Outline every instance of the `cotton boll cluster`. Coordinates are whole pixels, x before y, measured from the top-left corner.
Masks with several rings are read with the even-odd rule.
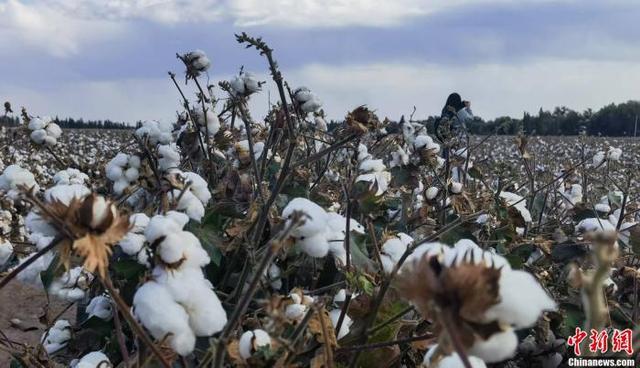
[[[163,171],[179,167],[181,158],[180,151],[178,147],[174,142],[170,144],[165,144],[157,146],[158,162],[158,168]]]
[[[113,189],[116,195],[120,195],[134,182],[138,179],[141,162],[139,157],[135,155],[130,155],[123,153],[118,153],[115,157],[108,162],[105,168],[107,178],[113,182]]]
[[[104,295],[100,295],[91,299],[91,300],[87,306],[86,312],[89,317],[96,317],[107,321],[113,319],[113,310],[112,303],[111,299]]]
[[[573,184],[567,189],[563,183],[558,190],[562,197],[562,201],[563,205],[567,208],[573,208],[577,204],[582,202],[583,198],[583,193],[582,186],[578,184]]]
[[[206,109],[206,113],[203,109],[199,108],[195,109],[194,113],[196,121],[201,132],[206,134],[207,132],[211,137],[217,134],[221,126],[220,120],[216,114],[210,109]]]
[[[89,176],[77,169],[73,168],[67,168],[67,169],[59,171],[54,175],[53,179],[54,185],[71,185],[75,184],[82,185],[86,185],[89,180]]]
[[[292,303],[287,305],[285,309],[285,316],[289,319],[293,321],[301,321],[304,317],[312,304],[313,304],[314,300],[311,296],[304,295],[301,291],[295,290],[288,295]]]
[[[152,145],[163,144],[168,144],[172,142],[173,138],[172,129],[173,127],[171,123],[155,121],[145,121],[135,132],[136,136],[140,138],[147,138]]]
[[[183,60],[187,67],[187,73],[191,76],[196,77],[205,72],[210,68],[211,64],[210,60],[202,50],[196,50],[186,54],[182,56]]]
[[[388,274],[393,270],[395,266],[407,249],[408,246],[413,242],[413,238],[404,233],[398,233],[397,235],[390,238],[384,242],[380,251],[380,256],[384,272]]]
[[[125,236],[118,244],[124,253],[135,258],[141,265],[149,265],[149,253],[150,251],[146,245],[146,238],[144,234],[147,227],[150,221],[149,217],[143,213],[137,213],[129,216],[129,222],[132,226],[130,231]]]
[[[495,302],[489,304],[482,309],[460,316],[465,323],[478,324],[488,324],[495,323],[501,329],[485,338],[477,336],[467,350],[470,356],[475,356],[488,363],[498,362],[511,357],[515,354],[518,341],[514,329],[526,328],[534,325],[542,312],[555,309],[555,303],[540,286],[535,278],[527,272],[512,269],[505,258],[482,249],[472,241],[464,239],[457,242],[453,248],[447,246],[440,243],[426,243],[418,246],[401,269],[402,274],[415,271],[415,267],[431,267],[429,263],[424,263],[425,258],[436,257],[439,264],[438,273],[447,272],[456,273],[456,268],[466,265],[475,265],[488,268],[492,272],[497,274],[496,286],[498,290]],[[447,290],[461,296],[462,290]],[[424,299],[418,303],[426,303]]]
[[[289,222],[294,212],[300,212],[304,214],[304,223],[291,231],[291,236],[294,238],[296,246],[311,257],[318,258],[325,257],[329,252],[333,253],[338,262],[342,264],[346,264],[346,252],[344,248],[344,240],[346,236],[346,218],[336,213],[328,213],[321,207],[315,203],[305,198],[293,198],[282,211],[282,217],[288,220]],[[350,231],[354,231],[360,233],[364,233],[364,227],[356,221],[351,218],[350,225]]]
[[[386,191],[391,180],[391,173],[387,171],[383,160],[379,160],[373,159],[372,155],[369,154],[366,145],[360,144],[358,148],[358,152],[357,157],[359,174],[355,182],[365,181],[370,183],[370,189],[376,188],[376,196],[383,195],[385,191]]]
[[[83,356],[80,360],[72,362],[72,364],[70,364],[71,368],[109,368],[113,366],[107,356],[103,353],[99,351],[95,351],[87,354]]]
[[[81,267],[75,267],[66,272],[58,278],[53,281],[50,286],[49,289],[50,294],[54,295],[64,300],[71,302],[77,301],[84,298],[92,280],[93,280],[93,275],[85,270]]]
[[[37,191],[39,187],[35,180],[34,175],[29,171],[23,168],[16,164],[7,166],[0,176],[0,190],[7,192],[8,197],[14,200],[18,198],[20,192],[19,187],[32,188]]]
[[[318,111],[322,107],[322,103],[318,97],[306,87],[303,86],[296,89],[293,94],[293,97],[302,111],[305,113],[310,113]]]
[[[231,91],[234,96],[241,97],[246,97],[261,90],[261,83],[257,80],[256,76],[249,72],[242,71],[239,75],[235,77],[230,81]]]
[[[187,355],[194,350],[196,336],[209,336],[221,330],[227,321],[226,314],[209,281],[205,278],[201,269],[211,261],[198,240],[192,233],[182,230],[189,220],[187,215],[170,210],[166,215],[156,215],[150,221],[145,230],[145,236],[148,242],[157,244],[156,255],[159,263],[153,271],[153,280],[147,282],[136,291],[133,302],[135,314],[155,339],[162,339],[169,335],[168,342],[172,349],[181,355]]]
[[[235,167],[245,166],[251,164],[251,158],[249,144],[249,140],[240,140],[232,147],[228,150],[228,155],[234,158],[233,165]],[[256,160],[257,160],[262,156],[265,144],[262,142],[253,142],[253,154]],[[269,150],[269,154],[272,152]]]
[[[604,151],[598,151],[593,157],[592,161],[592,165],[593,167],[597,167],[601,166],[604,162],[606,158],[605,153]]]
[[[66,347],[68,343],[71,338],[71,327],[70,323],[66,320],[57,320],[51,328],[42,335],[41,342],[47,354],[52,354]]]
[[[240,355],[244,360],[248,359],[257,351],[264,348],[269,348],[271,345],[271,338],[267,332],[261,329],[256,329],[251,331],[247,331],[242,334],[239,343],[239,351]]]
[[[532,219],[530,212],[526,207],[526,199],[519,195],[514,193],[505,191],[501,191],[499,195],[509,206],[513,206],[520,214],[526,223],[531,223]]]
[[[48,117],[35,117],[30,119],[28,127],[31,131],[30,137],[33,142],[39,145],[53,146],[56,145],[58,140],[62,134],[62,129]]]

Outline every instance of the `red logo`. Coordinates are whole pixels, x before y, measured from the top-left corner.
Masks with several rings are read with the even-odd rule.
[[[576,327],[574,335],[568,337],[567,342],[568,345],[574,347],[574,354],[579,357],[582,353],[579,345],[589,336],[589,343],[588,348],[591,353],[606,353],[609,347],[609,335],[606,329],[599,332],[595,329],[591,329],[589,334],[581,329],[580,327]],[[632,330],[630,329],[621,330],[615,329],[611,336],[611,352],[625,352],[629,355],[633,354]]]

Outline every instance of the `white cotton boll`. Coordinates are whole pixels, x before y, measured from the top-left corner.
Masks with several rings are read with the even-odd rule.
[[[432,138],[430,136],[424,135],[418,135],[413,142],[413,144],[416,149],[420,149],[431,145],[434,143]]]
[[[381,172],[374,172],[367,174],[361,174],[356,178],[356,182],[364,181],[370,183],[370,190],[375,186],[377,188],[375,196],[381,196],[388,188],[388,183],[391,179],[391,174],[385,170]]]
[[[108,163],[110,163],[116,166],[120,167],[124,167],[127,165],[129,158],[127,154],[120,152]]]
[[[171,295],[166,288],[155,282],[151,281],[144,284],[137,290],[133,300],[133,305],[134,313],[143,325],[151,334],[157,340],[162,340],[166,338],[168,343],[175,352],[181,355],[188,355],[194,350],[195,344],[195,336],[189,324],[189,316],[180,304],[176,303]]]
[[[191,182],[190,189],[193,194],[204,204],[207,204],[211,198],[211,193],[208,188],[208,184],[207,181],[197,174],[192,172],[186,172],[183,174],[186,179],[186,181]]]
[[[99,351],[95,351],[87,354],[82,357],[72,368],[108,368],[112,366],[107,356],[103,353]]]
[[[424,357],[423,361],[423,365],[427,368],[460,368],[465,366],[462,360],[459,355],[455,352],[449,355],[445,356],[441,359],[436,362],[432,362],[433,356],[438,345],[433,345],[427,352]],[[485,362],[481,359],[477,357],[473,356],[468,356],[469,363],[471,364],[471,368],[486,368]]]
[[[158,160],[158,167],[163,171],[171,168],[175,168],[179,166],[180,162],[180,154],[176,145],[174,143],[169,145],[158,145],[158,154],[160,158]]]
[[[321,131],[327,131],[328,128],[325,119],[319,116],[318,116],[314,118],[314,123],[317,129],[318,129]]]
[[[31,140],[37,144],[43,144],[47,136],[46,130],[42,129],[38,129],[40,130],[34,130],[30,135]]]
[[[52,354],[57,351],[65,347],[68,343],[71,338],[71,327],[70,323],[66,320],[57,320],[51,328],[42,335],[41,342],[47,353],[48,354]]]
[[[0,268],[9,260],[13,252],[13,245],[8,241],[3,241],[5,242],[0,242]]]
[[[52,122],[47,125],[46,129],[47,135],[57,139],[62,135],[62,129],[55,123]]]
[[[54,137],[50,136],[46,136],[43,143],[46,147],[47,146],[51,147],[56,145],[57,143],[57,139]]]
[[[522,197],[516,194],[511,192],[501,191],[499,197],[504,199],[507,204],[517,209],[521,215],[524,221],[528,223],[532,221],[531,215],[529,211],[526,207],[526,200]]]
[[[312,97],[313,96],[308,88],[304,86],[301,86],[294,91],[294,99],[300,103],[303,103],[311,99]]]
[[[605,154],[603,151],[599,151],[593,156],[592,163],[595,167],[599,166],[604,162],[605,158]]]
[[[263,347],[271,347],[271,339],[267,332],[261,329],[256,329],[252,331],[247,331],[242,334],[239,343],[239,352],[241,357],[246,360],[252,356],[254,352],[258,350]]]
[[[307,113],[314,112],[318,110],[322,107],[322,103],[319,98],[314,95],[313,94],[312,98],[302,104],[301,107],[302,111]]]
[[[387,239],[383,245],[380,252],[380,256],[384,272],[388,274],[391,273],[397,263],[407,249],[407,244],[397,237]]]
[[[287,223],[295,210],[304,213],[303,219],[304,223],[291,231],[291,235],[295,237],[306,236],[311,236],[325,231],[328,218],[327,212],[321,207],[315,203],[305,198],[295,198],[289,202],[282,212],[282,217],[287,219]]]
[[[303,319],[306,314],[308,310],[308,306],[302,304],[296,303],[297,304],[292,304],[288,305],[285,309],[285,314],[286,318],[291,319],[289,320],[299,321]]]
[[[424,257],[437,256],[444,255],[445,249],[448,249],[448,247],[442,243],[438,242],[429,242],[418,245],[414,250],[409,256],[403,266],[403,268],[407,265],[411,263],[419,260]]]
[[[52,237],[57,235],[57,230],[54,228],[36,212],[30,211],[25,218],[25,226],[28,231],[32,233],[37,234],[40,236],[48,236]]]
[[[270,284],[271,287],[276,290],[280,289],[282,286],[282,281],[281,277],[282,271],[276,264],[271,264],[266,272],[267,279]]]
[[[375,160],[369,159],[362,161],[359,165],[359,170],[362,172],[373,172],[371,171],[380,172],[386,170],[386,167],[383,161],[384,160],[379,159]]]
[[[137,234],[130,231],[118,244],[126,255],[134,255],[138,254],[143,247],[146,240],[145,236],[141,234]]]
[[[160,244],[157,249],[157,254],[164,263],[171,264],[175,264],[183,259],[183,250],[181,233],[171,233],[166,235],[164,239]]]
[[[125,190],[129,187],[129,183],[126,179],[122,178],[114,182],[113,186],[113,190],[116,195],[120,195],[124,193]]]
[[[462,192],[463,184],[458,182],[452,182],[451,185],[450,189],[453,194],[459,194]]]
[[[345,302],[346,298],[346,289],[341,289],[334,295],[333,300],[333,302],[336,303],[340,303]]]
[[[165,215],[157,215],[151,218],[148,225],[145,230],[145,236],[151,244],[161,237],[173,233],[181,232],[184,225],[181,221],[177,220],[181,217],[174,215],[175,211],[171,211]],[[188,216],[181,214],[188,221]]]
[[[622,151],[620,148],[610,147],[608,152],[607,154],[607,158],[612,161],[619,161],[621,157],[622,153]]]
[[[324,257],[329,253],[330,245],[323,233],[319,233],[308,237],[304,237],[297,239],[296,243],[302,251],[312,257],[316,258],[320,258]]]
[[[545,311],[555,310],[556,304],[547,294],[532,275],[524,271],[502,269],[499,285],[500,302],[487,310],[485,314],[485,321],[491,321],[498,320],[504,323],[510,324],[518,328],[524,328],[535,324],[541,314]]]
[[[488,363],[494,363],[502,361],[512,357],[515,355],[518,343],[518,339],[516,334],[511,328],[506,331],[495,333],[488,338],[487,340],[477,339],[468,351],[469,355],[478,357]]]
[[[93,280],[93,275],[88,272],[81,267],[75,267],[64,273],[52,282],[49,288],[49,293],[69,302],[77,301],[84,298],[86,290],[88,290],[90,282]]]
[[[141,165],[141,161],[139,156],[135,155],[131,155],[128,159],[128,166],[134,168],[138,169]]]
[[[595,209],[597,212],[608,213],[611,211],[611,207],[608,204],[604,203],[599,203],[595,205]]]
[[[176,211],[170,211],[166,213],[166,217],[174,222],[181,228],[183,228],[189,222],[189,218],[186,214]]]
[[[83,185],[77,184],[72,185],[58,185],[50,188],[46,190],[44,195],[46,202],[51,203],[55,201],[60,202],[68,206],[74,198],[78,199],[82,199],[89,195],[92,191]]]
[[[211,288],[203,286],[192,294],[183,305],[189,315],[190,325],[196,336],[210,336],[222,330],[227,322],[227,315],[220,301],[215,293]]]
[[[426,195],[427,199],[432,200],[436,197],[439,191],[440,190],[436,187],[429,187],[426,192]]]
[[[574,230],[578,233],[599,232],[599,233],[608,232],[612,232],[616,230],[616,227],[610,222],[605,219],[591,218],[581,220],[576,226]]]
[[[37,117],[30,119],[28,126],[29,130],[35,131],[36,130],[41,130],[45,128],[47,124],[44,120],[38,117]]]
[[[342,324],[341,323],[340,329],[337,333],[337,339],[339,340],[343,338],[344,336],[348,335],[350,331],[350,327],[353,323],[350,317],[345,313]],[[337,328],[337,324],[341,313],[341,309],[335,309],[331,311],[330,310],[329,315],[334,329]]]
[[[183,192],[180,190],[174,189],[172,193],[174,199],[180,198],[177,205],[177,209],[180,211],[184,211],[191,219],[195,221],[200,222],[205,213],[205,209],[203,203],[190,191]]]
[[[245,72],[243,73],[243,77],[245,88],[245,92],[249,94],[257,92],[261,90],[260,84],[259,83],[254,74],[253,74],[249,72]]]
[[[105,170],[106,168],[106,175],[109,180],[114,181],[114,182],[122,179],[124,175],[124,173],[122,167],[116,165],[111,163],[106,164]]]
[[[90,317],[94,316],[103,320],[111,320],[113,316],[112,304],[110,299],[106,296],[100,295],[92,298],[87,307],[86,312]]]
[[[124,177],[127,181],[132,182],[138,179],[139,175],[138,169],[131,167],[124,172]]]
[[[150,221],[150,219],[146,214],[142,213],[137,213],[133,214],[129,217],[129,221],[131,225],[132,226],[131,231],[136,233],[140,233],[144,232]]]
[[[235,76],[230,82],[230,86],[232,90],[234,95],[239,96],[244,95],[245,91],[245,87],[243,79],[239,76]]]
[[[37,259],[23,270],[16,276],[16,279],[23,282],[38,285],[42,285],[41,276],[40,278],[42,272],[47,270],[53,260],[54,256],[52,252],[47,252],[42,256]],[[30,258],[36,255],[33,253],[19,260],[19,266],[25,262]]]

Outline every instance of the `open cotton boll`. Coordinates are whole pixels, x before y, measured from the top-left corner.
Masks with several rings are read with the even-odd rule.
[[[40,130],[34,130],[30,135],[31,140],[37,144],[43,144],[47,136],[46,130],[42,129],[38,129]]]
[[[591,218],[581,220],[576,226],[575,229],[576,232],[580,233],[599,232],[597,233],[611,232],[615,231],[616,227],[612,223],[605,219]]]
[[[50,188],[46,190],[44,195],[45,199],[48,203],[52,203],[56,201],[60,202],[68,206],[74,198],[79,200],[84,198],[92,192],[86,186],[79,184],[74,184],[72,185],[57,185]]]
[[[391,174],[385,170],[381,172],[374,172],[366,174],[361,174],[356,178],[356,182],[364,181],[370,183],[370,188],[377,187],[376,196],[382,195],[388,188],[388,184],[391,179]]]
[[[607,154],[607,158],[611,161],[619,161],[621,157],[622,153],[622,151],[620,148],[610,147]]]
[[[171,192],[171,196],[173,200],[177,200],[179,198],[176,209],[180,211],[184,211],[191,219],[195,221],[200,222],[204,216],[205,210],[203,203],[190,191],[183,192],[182,190],[175,189]]]
[[[10,258],[13,252],[13,246],[8,240],[2,241],[0,237],[0,268],[2,268]]]
[[[195,335],[189,324],[189,317],[186,311],[180,304],[176,303],[167,289],[158,283],[153,281],[149,281],[144,284],[136,291],[133,301],[133,309],[135,315],[156,340],[168,339],[166,340],[172,349],[177,353],[184,356],[189,354],[194,350],[195,344]]]
[[[343,318],[343,321],[339,331],[337,333],[337,340],[341,339],[345,336],[350,332],[350,326],[354,323],[346,313]],[[338,321],[341,314],[341,309],[335,309],[331,311],[330,310],[329,315],[334,329],[337,328]]]
[[[100,295],[91,299],[91,300],[87,306],[86,311],[89,317],[94,316],[103,320],[111,320],[113,316],[112,304],[110,299],[107,296]]]
[[[207,181],[197,174],[192,172],[184,172],[183,175],[185,177],[186,181],[191,182],[189,189],[203,204],[207,204],[211,198],[211,193],[209,190]]]
[[[92,274],[86,271],[81,267],[75,267],[64,273],[58,278],[54,280],[49,287],[49,293],[69,302],[77,301],[83,298],[93,278]]]
[[[47,125],[45,130],[46,130],[47,135],[56,139],[60,138],[62,134],[62,129],[55,123],[52,122]]]
[[[303,236],[308,237],[324,232],[327,226],[328,216],[326,211],[321,207],[315,203],[305,198],[293,198],[282,211],[282,217],[289,221],[294,212],[297,211],[304,213],[304,223],[291,231],[291,235],[295,237],[299,237]]]
[[[363,161],[359,164],[359,170],[362,172],[380,172],[386,170],[386,167],[382,159],[378,159],[374,160],[372,159],[368,159]]]
[[[204,113],[202,109],[196,109],[195,114],[197,123],[200,127],[200,129],[203,133],[207,131],[210,136],[213,136],[217,134],[221,126],[220,121],[216,113],[208,108]]]
[[[33,187],[36,191],[40,189],[36,182],[33,174],[29,171],[19,166],[19,165],[14,164],[6,167],[0,176],[0,189],[9,192],[17,190],[19,186]]]
[[[324,233],[319,233],[308,237],[301,237],[296,240],[296,245],[304,252],[310,256],[316,258],[320,258],[324,257],[329,253],[330,245]]]
[[[593,156],[592,163],[594,167],[600,166],[604,161],[605,159],[605,154],[603,151],[599,151]]]
[[[611,207],[606,203],[599,203],[595,205],[595,209],[597,212],[608,213],[611,211]]]
[[[183,227],[189,220],[188,215],[174,211],[170,211],[165,215],[156,215],[151,218],[144,232],[145,236],[151,244],[161,237],[173,233],[181,232]]]
[[[385,241],[382,247],[380,252],[380,256],[384,272],[387,273],[391,273],[395,266],[402,256],[407,249],[407,246],[414,240],[404,233],[400,233],[397,237],[393,237]]]
[[[28,125],[28,129],[33,131],[38,130],[44,129],[46,127],[47,123],[46,121],[39,117],[35,117],[30,120]]]
[[[321,131],[327,131],[328,128],[325,119],[320,116],[316,116],[314,119],[314,123],[317,129]]]
[[[273,289],[278,290],[282,287],[283,283],[281,278],[282,272],[281,268],[279,267],[275,264],[271,264],[267,270],[265,271],[265,275],[270,285]]]
[[[268,333],[261,329],[256,329],[251,331],[247,331],[242,334],[239,343],[239,352],[241,357],[246,360],[250,358],[255,352],[261,348],[271,346],[271,339]]]
[[[43,145],[51,147],[54,146],[57,144],[57,139],[54,137],[47,135],[44,139]]]
[[[452,182],[451,185],[450,189],[453,194],[459,194],[462,192],[463,184],[459,182]]]
[[[469,348],[468,353],[473,356],[480,357],[485,363],[494,363],[503,361],[514,356],[518,345],[518,337],[512,329],[508,329],[508,330],[492,334],[487,340],[476,339],[473,345]]]
[[[60,350],[66,346],[71,338],[71,327],[70,323],[66,320],[57,320],[51,328],[42,335],[41,342],[47,353],[48,354],[52,354]]]
[[[20,272],[15,278],[20,281],[37,285],[42,285],[41,273],[47,270],[54,258],[53,252],[47,252],[42,256],[37,259],[32,263]],[[24,263],[30,258],[35,256],[37,254],[33,253],[19,260],[19,265]]]
[[[161,145],[158,146],[158,155],[159,157],[158,162],[158,168],[164,171],[169,169],[178,167],[180,164],[180,155],[179,150],[176,144],[172,143],[173,144]]]
[[[429,187],[426,192],[426,198],[429,200],[434,200],[437,195],[439,191],[440,190],[436,187]]]
[[[107,356],[103,353],[99,351],[95,351],[87,354],[82,357],[75,365],[71,365],[71,368],[107,368],[112,367],[111,363]]]
[[[513,270],[502,268],[499,283],[499,290],[500,302],[487,310],[485,314],[486,321],[499,320],[519,328],[529,327],[535,323],[542,312],[556,310],[556,303],[548,295],[535,278],[527,272],[518,270]]]
[[[526,207],[526,200],[522,197],[516,194],[511,192],[501,191],[499,197],[505,200],[507,204],[516,208],[521,215],[524,221],[528,223],[532,221],[531,215],[529,211]]]
[[[64,170],[59,171],[55,174],[53,178],[53,182],[57,185],[86,184],[89,180],[89,176],[79,170],[73,168],[69,168]]]
[[[423,361],[423,365],[427,368],[460,368],[464,367],[464,363],[458,354],[454,352],[451,354],[443,357],[437,361],[433,361],[433,356],[438,346],[439,345],[433,345],[427,352],[424,357]],[[469,363],[471,364],[471,368],[486,368],[485,362],[481,359],[477,357],[473,356],[468,356]]]

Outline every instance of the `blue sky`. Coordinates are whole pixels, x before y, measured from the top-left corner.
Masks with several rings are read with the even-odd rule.
[[[266,63],[252,50],[246,50],[235,42],[233,34],[243,31],[263,38],[273,47],[284,74],[292,86],[306,85],[319,95],[330,118],[338,118],[357,105],[366,104],[393,120],[417,107],[417,118],[438,113],[448,93],[455,90],[471,101],[475,114],[488,118],[505,115],[517,116],[558,105],[581,109],[640,98],[640,27],[635,26],[640,16],[639,1],[463,0],[405,0],[385,1],[363,0],[47,0],[0,0],[0,100],[11,100],[15,106],[25,106],[34,114],[67,116],[126,121],[154,119],[171,120],[179,105],[177,92],[167,77],[167,71],[184,71],[174,54],[200,48],[212,58],[211,82],[229,78],[242,66],[267,80]],[[274,85],[267,84],[265,92],[252,98],[252,109],[257,117],[265,113],[269,91]]]

